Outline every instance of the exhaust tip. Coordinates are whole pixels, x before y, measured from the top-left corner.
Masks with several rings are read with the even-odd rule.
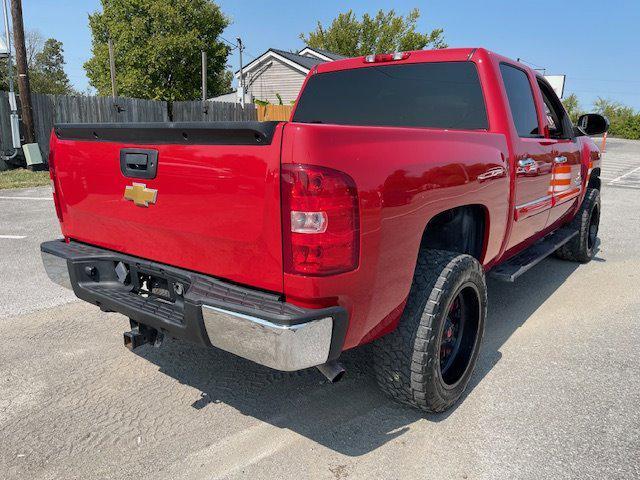
[[[317,366],[318,370],[332,383],[336,383],[342,379],[346,371],[342,365],[336,361],[332,361],[321,365]]]

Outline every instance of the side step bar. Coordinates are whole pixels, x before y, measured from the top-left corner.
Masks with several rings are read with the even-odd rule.
[[[498,280],[508,282],[513,282],[520,276],[536,265],[578,234],[578,230],[566,227],[557,230],[543,238],[522,252],[503,263],[498,265],[489,272],[489,277]]]

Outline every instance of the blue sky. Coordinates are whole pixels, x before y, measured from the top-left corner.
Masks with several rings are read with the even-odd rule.
[[[422,15],[418,25],[423,32],[437,27],[444,28],[447,44],[457,47],[482,46],[513,58],[519,58],[546,68],[548,74],[567,74],[566,94],[576,92],[584,109],[590,107],[594,99],[601,96],[622,102],[640,111],[640,0],[597,1],[593,0],[574,1],[558,0],[554,2],[507,0],[390,1],[374,0],[343,2],[332,0],[284,0],[269,2],[254,0],[219,0],[219,5],[232,22],[223,35],[231,41],[241,35],[246,46],[247,62],[270,47],[289,50],[303,47],[299,34],[313,29],[318,21],[327,24],[338,13],[350,7],[358,14],[392,7],[398,12],[405,13],[415,6],[419,7]],[[96,0],[24,0],[23,4],[25,28],[38,30],[46,37],[53,37],[63,41],[67,64],[66,70],[73,84],[82,91],[88,84],[82,65],[90,56],[90,37],[87,14],[99,8],[100,2]],[[238,66],[238,59],[235,53],[229,57],[229,64],[235,70]]]

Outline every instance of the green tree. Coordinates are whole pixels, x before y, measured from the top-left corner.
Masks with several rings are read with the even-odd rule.
[[[64,68],[65,63],[63,45],[60,41],[50,38],[45,41],[38,30],[28,30],[25,35],[25,39],[27,59],[27,65],[29,73],[32,93],[63,94],[71,95],[76,93],[72,87]],[[8,90],[8,71],[6,59],[1,59],[0,64],[0,90]],[[15,66],[15,59],[13,59],[14,86],[17,90],[17,74]]]
[[[37,30],[25,30],[25,43],[28,69],[31,73],[35,60],[36,54],[40,52],[44,45],[44,40],[41,33]],[[8,67],[6,58],[0,59],[0,90],[7,91],[8,89]],[[12,61],[14,77],[14,85],[17,79],[15,64],[15,57],[14,57]],[[15,55],[15,50],[11,52],[15,56]],[[13,37],[12,32],[10,32],[10,36]]]
[[[0,59],[0,90],[4,91],[8,91],[9,87],[8,76],[8,68],[7,61],[4,57],[3,59]]]
[[[45,41],[41,51],[37,52],[34,56],[33,65],[29,67],[31,90],[35,93],[59,94],[70,95],[74,94],[75,92],[71,85],[68,77],[64,70],[64,66],[65,62],[62,42],[52,38]]]
[[[345,13],[341,13],[334,19],[329,27],[324,27],[319,21],[315,30],[306,35],[300,33],[300,38],[308,45],[313,48],[319,48],[347,56],[359,56],[374,53],[385,53],[397,51],[418,50],[426,48],[447,48],[444,40],[443,29],[435,29],[428,33],[421,33],[416,31],[417,21],[420,16],[419,10],[415,8],[407,16],[397,15],[393,9],[386,12],[380,9],[374,18],[366,12],[359,20],[351,9]]]
[[[633,108],[614,101],[599,97],[594,103],[594,107],[597,112],[607,117],[610,122],[610,126],[609,133],[614,136],[631,139],[640,139],[640,113],[636,112]]]
[[[579,116],[583,113],[580,106],[578,98],[575,94],[571,94],[563,99],[562,102],[572,122],[576,123]]]
[[[111,91],[108,46],[108,38],[113,40],[115,53],[118,93],[124,96],[172,101],[197,99],[201,94],[201,50],[206,51],[208,56],[207,86],[210,94],[215,95],[228,91],[230,87],[231,76],[225,69],[230,48],[219,40],[219,36],[229,22],[216,4],[208,0],[102,0],[102,11],[89,14],[89,23],[92,33],[92,56],[84,66],[91,84],[102,95],[109,95]]]

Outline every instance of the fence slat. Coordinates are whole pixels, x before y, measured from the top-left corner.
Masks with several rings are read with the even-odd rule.
[[[293,107],[292,105],[279,105],[269,104],[264,106],[260,105],[257,108],[257,117],[259,121],[266,121],[273,120],[288,121],[290,117]]]
[[[49,138],[52,127],[56,123],[105,123],[140,122],[161,122],[167,120],[167,103],[163,101],[148,100],[118,97],[72,96],[36,94],[32,94],[32,104],[34,112],[34,121],[36,133],[36,139],[42,152],[44,161],[48,160]],[[4,122],[6,117],[8,124],[8,114],[4,113],[3,108],[6,102],[8,110],[7,96],[6,92],[0,92],[0,124],[3,133],[2,138],[4,147]]]
[[[257,120],[256,107],[251,104],[245,105],[244,108],[238,103],[208,101],[204,103],[201,101],[177,101],[172,104],[173,121],[177,122],[186,121],[202,121],[206,122],[215,121],[253,121]]]
[[[32,102],[36,140],[40,147],[44,162],[48,161],[50,133],[55,123],[105,123],[140,122],[169,122],[169,110],[167,102],[151,100],[118,97],[74,96],[39,94],[32,94]],[[172,104],[172,120],[176,122],[184,121],[197,122],[230,121],[254,121],[258,119],[258,113],[255,106],[250,104],[243,107],[236,103],[225,102],[179,101]],[[0,149],[8,154],[12,151],[12,147],[8,93],[0,91]],[[281,113],[282,119],[288,119],[288,115]],[[269,115],[267,119],[277,119],[273,115]]]

